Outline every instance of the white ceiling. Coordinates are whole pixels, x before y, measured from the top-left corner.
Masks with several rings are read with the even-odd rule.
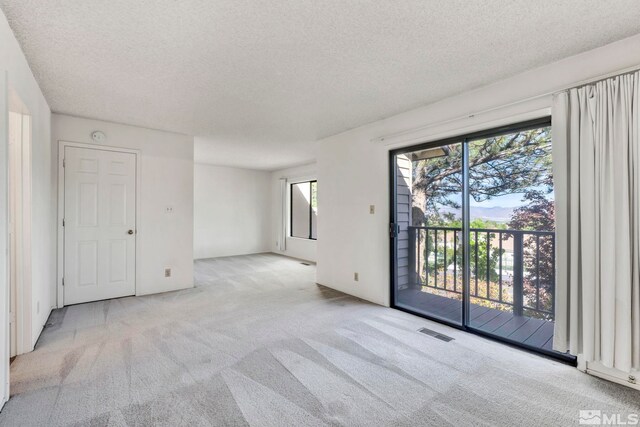
[[[480,1],[454,0],[117,0],[0,0],[0,7],[5,12],[52,110],[58,112],[179,132],[197,136],[196,161],[266,169],[307,162],[314,158],[312,141],[450,96],[500,79],[640,32],[640,2],[636,0],[492,0]]]

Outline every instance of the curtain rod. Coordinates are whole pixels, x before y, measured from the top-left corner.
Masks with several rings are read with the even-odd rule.
[[[476,116],[488,113],[505,108],[525,103],[569,90],[573,88],[581,87],[592,84],[614,77],[634,73],[640,70],[640,65],[634,66],[613,72],[604,74],[588,79],[583,80],[564,87],[509,103],[493,107],[483,110],[444,120],[408,130],[398,132],[380,137],[374,138],[370,141],[375,142],[383,142],[388,139],[411,134],[419,131],[424,130],[462,120],[472,118]]]

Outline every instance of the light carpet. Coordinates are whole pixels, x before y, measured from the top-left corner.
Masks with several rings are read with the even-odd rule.
[[[11,398],[0,415],[0,425],[54,426],[59,425],[133,426],[162,425],[172,426],[229,425],[234,426],[397,425],[473,426],[484,425],[536,426],[577,424],[580,409],[597,409],[610,413],[640,413],[640,392],[592,377],[571,367],[404,313],[368,303],[314,283],[315,268],[287,258],[270,254],[199,260],[195,264],[196,288],[152,296],[126,298],[67,307],[54,312],[34,352],[18,357],[11,366]],[[456,338],[448,343],[417,332],[423,326]]]

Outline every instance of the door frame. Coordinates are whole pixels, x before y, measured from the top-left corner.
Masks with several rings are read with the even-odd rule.
[[[137,284],[139,281],[139,271],[137,259],[140,259],[140,250],[141,230],[139,210],[140,205],[141,171],[141,150],[118,147],[74,142],[70,141],[58,140],[58,203],[57,226],[57,294],[56,296],[57,308],[64,308],[64,289],[63,285],[64,269],[64,231],[63,222],[65,211],[65,182],[64,159],[66,147],[72,147],[104,151],[118,152],[132,154],[136,156],[135,164],[136,168],[135,222],[136,226],[135,241],[136,246],[134,260],[134,271],[135,269],[134,285],[135,295],[137,295]]]
[[[468,143],[473,140],[490,137],[501,134],[544,126],[552,126],[552,118],[546,114],[545,116],[529,120],[516,122],[510,124],[488,128],[432,141],[419,143],[390,150],[389,155],[389,183],[390,265],[390,278],[389,299],[391,308],[406,312],[421,317],[467,332],[482,336],[541,355],[556,359],[575,366],[577,358],[533,347],[491,334],[467,325],[466,320],[469,315],[469,290],[468,284],[470,273],[470,267],[467,248],[468,244],[469,214],[468,163]],[[462,323],[459,324],[397,306],[395,295],[397,276],[396,262],[395,258],[397,250],[396,211],[396,189],[397,181],[395,159],[397,155],[414,151],[447,145],[461,142],[463,159],[461,159],[463,180],[462,199],[463,230],[461,242],[465,264],[462,269],[463,273]]]
[[[31,156],[32,146],[32,117],[15,92],[8,113],[18,115],[20,131],[15,157],[8,151],[7,167],[9,176],[8,183],[8,190],[9,228],[8,233],[11,237],[8,241],[8,252],[10,303],[14,302],[14,312],[10,314],[10,329],[15,328],[15,342],[10,343],[10,353],[14,357],[32,351],[34,347],[32,332],[32,315],[34,310],[31,306],[32,284],[32,196],[31,192],[32,172]],[[10,133],[12,119],[10,115],[8,128]],[[15,214],[13,225],[11,221],[11,213]],[[12,198],[12,191],[17,198]]]

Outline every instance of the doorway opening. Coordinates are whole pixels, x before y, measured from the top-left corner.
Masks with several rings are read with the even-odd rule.
[[[31,335],[31,192],[31,117],[25,106],[14,92],[10,92],[9,98],[8,147],[8,202],[9,238],[8,246],[9,258],[9,271],[10,358],[32,350]]]
[[[555,227],[550,118],[546,118],[397,150],[391,152],[392,278],[391,296],[392,306],[399,309],[561,359],[574,360],[571,356],[553,351],[555,275]]]

